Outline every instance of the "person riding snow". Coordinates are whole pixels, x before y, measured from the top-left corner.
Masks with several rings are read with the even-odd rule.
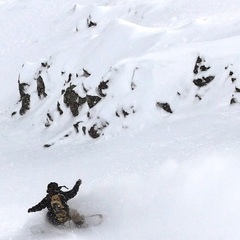
[[[67,205],[67,201],[76,196],[76,195],[79,190],[79,186],[81,185],[82,181],[79,179],[71,190],[65,192],[61,191],[61,188],[66,186],[58,186],[57,182],[52,182],[48,184],[47,189],[47,195],[36,205],[28,209],[28,213],[33,212],[40,211],[46,208],[48,209],[47,216],[49,222],[55,225],[62,225],[66,222],[72,220],[78,227],[82,227],[84,223],[84,217],[80,215],[77,211],[77,210],[71,208]]]

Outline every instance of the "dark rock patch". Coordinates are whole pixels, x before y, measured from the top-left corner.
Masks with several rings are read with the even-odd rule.
[[[169,104],[170,103],[164,103],[158,102],[156,103],[157,107],[159,107],[166,111],[167,112],[172,114],[173,112]]]
[[[91,15],[90,15],[87,20],[87,24],[88,28],[95,27],[97,26],[97,23],[92,21],[91,19]]]
[[[82,130],[84,134],[85,136],[86,134],[86,127],[84,126],[83,125]]]
[[[103,91],[109,88],[108,87],[109,80],[106,81],[101,81],[99,84],[97,89],[99,94],[101,97],[105,97],[107,94]]]
[[[133,113],[134,114],[136,112],[134,108],[134,106],[130,106],[132,107],[128,107],[127,109],[122,108],[115,112],[115,114],[118,118],[119,117],[123,116],[125,118],[131,114]]]
[[[57,109],[60,115],[64,114],[63,113],[63,110],[61,109],[60,104],[61,103],[57,102]]]
[[[135,90],[136,86],[137,85],[133,82],[131,82],[131,90]]]
[[[99,134],[97,126],[95,123],[90,129],[88,132],[91,137],[95,139],[96,138],[100,137],[100,132]]]
[[[53,119],[51,115],[49,114],[51,113],[47,113],[46,124],[45,122],[45,127],[50,127],[51,123],[52,121],[53,123]]]
[[[47,148],[48,148],[54,145],[54,143],[50,144],[46,144],[42,147]]]
[[[209,67],[204,66],[206,65],[202,65],[201,67],[200,65],[200,70],[202,71],[206,71],[211,68]]]
[[[107,122],[103,122],[105,123],[100,123],[100,126],[98,126],[99,124],[98,125],[96,124],[93,125],[88,132],[89,136],[95,139],[101,136],[102,134],[102,130],[108,126],[110,124]]]
[[[45,91],[45,85],[42,77],[40,75],[37,79],[37,89],[38,95],[40,99],[45,98],[47,95]]]
[[[198,56],[195,64],[193,72],[194,74],[198,74],[199,66],[202,61],[201,57]]]
[[[237,100],[233,95],[230,101],[230,105],[237,103]]]
[[[79,107],[85,103],[86,102],[86,98],[81,98],[74,90],[74,88],[77,86],[75,85],[71,85],[71,86],[67,88],[64,94],[64,103],[65,103],[67,107],[69,107],[71,111],[73,116],[75,117],[79,115]]]
[[[207,76],[209,77],[204,77],[196,79],[193,80],[193,82],[196,86],[201,87],[208,85],[215,77],[216,76]]]
[[[199,95],[197,94],[194,96],[200,100],[202,100],[202,97]]]
[[[130,114],[128,112],[123,109],[122,110],[122,111],[124,118],[128,116]]]
[[[196,74],[201,73],[199,72],[204,72],[210,69],[210,66],[208,66],[208,67],[204,65],[205,60],[204,60],[199,56],[198,55],[194,68],[193,73]]]
[[[73,123],[74,130],[75,128],[76,133],[79,133],[79,124],[83,122],[81,121],[78,122],[74,124]]]
[[[235,92],[240,92],[240,88],[235,87]]]
[[[29,94],[24,92],[27,90],[25,88],[30,85],[26,83],[20,83],[20,81],[18,81],[19,89],[20,96],[20,100],[22,104],[20,111],[19,110],[20,115],[22,115],[26,113],[30,108],[30,98],[31,98]]]
[[[47,63],[49,62],[42,62],[41,65],[43,67],[49,69],[50,67],[51,66]]]
[[[98,105],[98,102],[102,99],[98,96],[95,96],[87,95],[86,98],[87,103],[89,107],[89,108],[93,108],[97,103]]]
[[[83,74],[80,76],[87,78],[91,76],[91,72],[90,74],[87,70],[83,69]]]

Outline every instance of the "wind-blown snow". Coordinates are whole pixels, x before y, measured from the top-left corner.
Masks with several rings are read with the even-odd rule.
[[[45,239],[73,239],[176,240],[239,239],[240,235],[238,224],[240,213],[239,160],[240,112],[239,108],[240,22],[240,4],[237,0],[223,1],[172,1],[168,0],[154,1],[135,0],[115,1],[108,0],[68,1],[25,0],[5,1],[0,2],[0,81],[1,85],[0,104],[0,187],[1,191],[0,208],[2,217],[0,239],[6,240]],[[68,203],[82,214],[102,213],[105,219],[100,226],[87,229],[56,229],[45,222],[46,211],[28,214],[27,209],[40,201],[45,195],[46,186],[51,180],[71,188],[79,177],[83,182],[78,195]],[[83,85],[90,95],[98,95],[96,88],[101,81],[109,81],[109,87],[103,92],[107,94],[93,109],[84,104],[78,117],[73,117],[61,98],[61,92],[70,73],[74,73],[71,82],[76,85],[78,94],[84,94]],[[25,115],[19,115],[18,78],[31,86],[27,90],[31,97],[31,108]],[[89,129],[95,122],[107,124],[100,138],[94,139],[72,129],[77,120]],[[40,69],[46,85],[47,98],[39,99],[34,83]],[[208,85],[198,88],[192,80],[215,77]],[[198,56],[203,60],[198,66],[210,69],[193,73]],[[51,113],[53,120],[49,129],[45,127],[46,113]],[[160,107],[162,103],[169,103],[173,113],[166,112]],[[60,103],[64,113],[61,117],[56,109],[56,102]],[[87,20],[97,23],[95,27],[87,28]],[[83,69],[89,70],[91,76],[83,78]],[[48,69],[40,67],[44,61],[51,65]],[[55,144],[49,148],[42,148],[45,143]],[[32,228],[40,230],[33,234]]]

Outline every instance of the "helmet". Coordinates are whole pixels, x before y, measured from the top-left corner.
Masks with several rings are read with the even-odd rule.
[[[59,190],[59,187],[57,183],[56,182],[52,182],[48,184],[47,189],[47,193],[52,193]]]

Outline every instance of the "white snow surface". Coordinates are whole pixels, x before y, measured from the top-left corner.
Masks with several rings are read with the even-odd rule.
[[[0,240],[54,239],[113,240],[236,240],[240,238],[239,220],[240,216],[240,147],[240,106],[240,13],[240,0],[194,0],[149,0],[0,0],[0,82],[1,86],[0,103],[0,209],[1,215]],[[45,197],[47,184],[52,181],[71,188],[79,178],[83,180],[78,195],[67,203],[82,214],[102,213],[105,219],[100,226],[84,229],[69,228],[61,229],[50,226],[45,220],[46,210],[27,214],[27,210]],[[109,87],[106,91],[107,95],[92,109],[84,106],[77,117],[72,116],[69,109],[61,102],[64,113],[61,117],[56,110],[56,102],[61,101],[61,91],[69,73],[80,74],[72,79],[79,94],[83,94],[82,85],[93,95],[97,95],[96,86],[102,81],[109,81]],[[75,133],[71,125],[81,120],[88,129],[96,121],[108,123],[101,137],[94,139],[81,133]],[[23,115],[18,114],[20,108],[18,86],[19,79],[31,86],[26,90],[32,95],[30,111]],[[42,71],[48,97],[39,100],[34,84],[41,65],[45,60],[51,67]],[[193,79],[214,76],[214,80],[202,88],[193,84]],[[208,70],[194,74],[193,70],[198,56],[202,58],[202,63]],[[157,102],[169,103],[173,112],[169,113],[157,106]],[[47,113],[51,113],[54,120],[49,129],[44,126]],[[88,78],[79,77],[86,68],[92,75]],[[98,24],[94,27],[87,28],[87,18]],[[42,148],[45,143],[55,143],[51,148]],[[122,109],[128,112],[127,116],[122,115]],[[70,134],[69,138],[62,138],[66,134]],[[236,104],[229,104],[234,99]],[[18,113],[12,116],[13,110]]]

